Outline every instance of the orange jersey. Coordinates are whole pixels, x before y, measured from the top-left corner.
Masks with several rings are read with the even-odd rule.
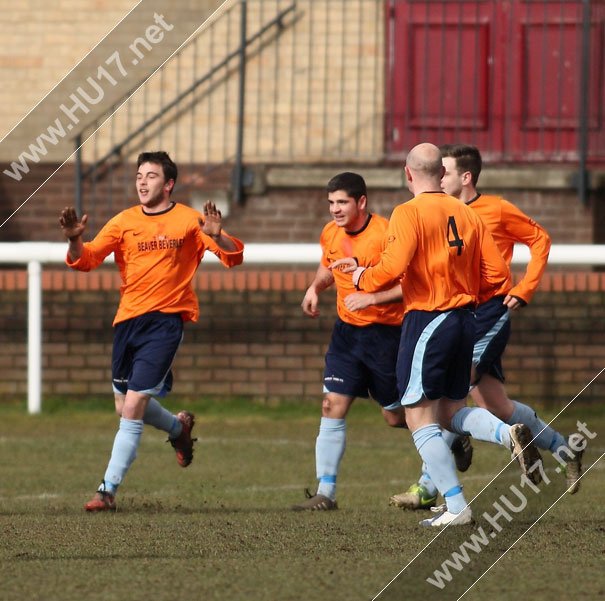
[[[359,265],[368,266],[373,265],[378,262],[381,253],[385,246],[388,221],[383,217],[373,214],[364,228],[360,232],[353,234],[348,233],[333,222],[328,223],[323,229],[320,239],[322,254],[321,264],[326,267],[336,260],[341,258],[353,256],[357,258]],[[350,274],[345,274],[338,270],[332,271],[337,291],[337,311],[339,316],[343,321],[352,325],[361,326],[377,323],[389,325],[401,325],[403,314],[403,306],[401,301],[370,306],[358,311],[349,311],[344,302],[345,297],[357,291],[352,282]],[[385,282],[381,289],[390,289],[398,284],[399,277]]]
[[[395,278],[403,276],[402,285],[405,310],[442,311],[486,301],[503,286],[510,286],[510,272],[489,232],[477,214],[457,199],[440,192],[425,192],[396,207],[389,222],[387,244],[378,264],[366,270],[362,275],[359,282],[360,289],[371,291],[379,289]]]
[[[523,278],[519,283],[506,293],[519,297],[529,303],[538,286],[547,264],[551,243],[550,237],[544,228],[512,204],[499,196],[485,195],[480,195],[476,199],[469,202],[468,206],[475,210],[487,227],[491,234],[507,264],[511,265],[514,243],[522,243],[529,247],[531,258],[527,266],[526,272]]]
[[[169,210],[156,214],[145,214],[141,206],[135,206],[123,211],[111,219],[91,242],[85,243],[82,256],[72,263],[67,256],[66,262],[70,267],[82,271],[89,271],[99,266],[112,251],[121,274],[120,302],[113,324],[150,312],[180,313],[184,321],[197,321],[199,314],[199,304],[191,282],[205,251],[209,250],[215,254],[225,266],[230,267],[243,263],[243,243],[237,239],[230,237],[238,250],[230,252],[222,250],[213,239],[202,233],[198,220],[204,218],[198,211],[176,202]]]

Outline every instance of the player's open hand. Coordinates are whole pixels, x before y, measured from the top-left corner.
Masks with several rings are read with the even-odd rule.
[[[60,225],[64,235],[67,239],[72,240],[81,236],[85,229],[88,218],[86,214],[82,216],[81,222],[78,220],[77,213],[73,207],[65,207],[62,211],[59,220]]]
[[[203,210],[204,218],[203,222],[200,219],[200,226],[204,234],[209,236],[215,238],[221,235],[222,227],[222,218],[221,211],[217,209],[215,204],[209,201],[204,204]]]

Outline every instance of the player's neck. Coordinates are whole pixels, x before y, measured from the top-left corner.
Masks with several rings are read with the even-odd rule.
[[[164,199],[159,202],[151,204],[153,205],[142,204],[143,211],[147,214],[156,214],[164,212],[171,208],[171,206],[174,204],[169,197]]]
[[[372,215],[368,213],[364,213],[355,223],[345,229],[346,233],[349,235],[356,235],[362,232],[368,225]]]
[[[464,187],[461,192],[459,199],[466,204],[470,203],[478,197],[478,192],[474,186],[470,186],[468,187]]]

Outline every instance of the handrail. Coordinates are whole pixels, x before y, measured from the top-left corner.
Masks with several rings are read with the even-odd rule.
[[[166,112],[179,105],[185,98],[191,94],[203,83],[207,81],[234,59],[240,56],[241,50],[238,48],[226,56],[222,61],[218,63],[199,79],[176,97],[153,116],[148,119],[136,129],[125,137],[121,142],[117,144],[107,153],[102,157],[93,163],[87,170],[83,172],[82,179],[86,178],[114,155],[119,155],[122,149],[131,141],[160,119]],[[247,47],[259,38],[271,28],[276,25],[283,29],[283,19],[296,8],[296,4],[292,4],[267,23],[253,35],[245,40],[245,46]],[[126,99],[133,93],[131,92],[122,98]]]
[[[309,243],[280,244],[268,243],[253,243],[245,245],[245,263],[270,264],[299,263],[308,264],[317,264],[321,256],[319,244]],[[67,242],[6,242],[0,244],[0,267],[4,264],[28,264],[34,260],[42,264],[64,264],[67,251]],[[218,262],[217,258],[210,252],[204,256],[204,261]],[[113,254],[106,258],[107,263],[113,263]]]
[[[317,264],[321,254],[319,244],[315,243],[248,243],[245,248],[245,263],[268,264]],[[68,244],[61,242],[0,242],[0,266],[4,264],[27,264],[33,261],[52,264],[64,263]],[[555,244],[550,248],[549,265],[589,265],[596,266],[605,265],[605,245],[591,244]],[[526,264],[530,256],[528,247],[516,244],[512,264]],[[204,260],[218,261],[212,253],[208,253]],[[108,257],[107,262],[112,262],[114,258]]]

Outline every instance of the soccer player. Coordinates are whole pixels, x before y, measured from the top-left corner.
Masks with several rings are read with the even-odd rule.
[[[324,383],[324,395],[319,433],[316,441],[316,470],[319,483],[316,494],[312,495],[307,491],[308,499],[294,506],[293,510],[336,510],[336,482],[340,463],[345,451],[346,429],[345,418],[355,398],[372,396],[382,408],[386,422],[393,427],[406,427],[403,407],[399,402],[395,370],[403,312],[401,287],[398,276],[388,281],[380,289],[372,293],[357,292],[350,276],[330,268],[331,263],[343,257],[354,255],[361,264],[369,266],[377,262],[384,247],[388,222],[385,218],[369,212],[365,180],[356,173],[346,172],[334,176],[327,184],[329,210],[333,220],[324,227],[320,237],[322,258],[313,281],[307,290],[301,304],[303,312],[314,319],[319,315],[318,304],[320,293],[335,283],[337,292],[337,316],[325,360]],[[467,437],[464,441],[450,432],[445,432],[444,437],[452,447],[459,467],[469,467],[468,454],[473,451]]]
[[[466,524],[472,522],[472,512],[465,500],[449,449],[442,439],[440,426],[461,434],[469,433],[477,439],[497,443],[513,451],[527,477],[536,483],[540,481],[541,456],[531,442],[531,431],[521,423],[509,426],[483,408],[465,406],[469,387],[475,331],[474,307],[504,286],[510,287],[510,272],[491,236],[480,218],[464,204],[441,191],[440,184],[444,169],[439,149],[433,144],[423,143],[414,147],[408,155],[405,167],[406,183],[415,198],[395,208],[389,222],[386,247],[377,263],[370,267],[360,266],[355,258],[343,259],[332,264],[332,268],[352,271],[352,283],[361,290],[371,292],[381,289],[396,278],[401,278],[405,311],[396,370],[401,403],[405,408],[405,417],[416,447],[445,503],[434,518],[421,521],[421,525],[437,527]]]
[[[476,405],[485,408],[508,424],[522,423],[529,426],[538,448],[552,452],[559,461],[564,464],[569,494],[575,494],[580,488],[581,460],[586,441],[579,433],[572,434],[568,443],[563,436],[540,419],[532,408],[508,397],[504,385],[502,357],[510,336],[509,310],[517,310],[531,301],[547,264],[551,241],[545,229],[508,201],[498,196],[480,194],[476,188],[482,167],[482,160],[479,150],[471,145],[456,144],[440,146],[445,171],[441,184],[443,191],[459,199],[475,211],[486,225],[506,262],[510,265],[515,242],[529,247],[531,257],[523,277],[512,289],[498,293],[476,309],[477,331],[471,379],[471,396]],[[428,474],[424,471],[417,484],[412,485],[408,491],[391,497],[391,504],[410,509],[417,509],[429,506],[436,501],[437,491]]]
[[[237,265],[243,261],[243,243],[223,231],[221,214],[212,203],[205,203],[203,214],[170,199],[177,177],[177,167],[167,154],[161,151],[140,153],[137,163],[136,186],[139,204],[123,211],[108,221],[92,241],[84,243],[82,239],[87,220],[86,214],[79,221],[74,208],[64,208],[58,221],[68,242],[66,264],[76,270],[87,271],[98,267],[112,251],[121,275],[120,302],[114,321],[114,338],[112,360],[112,379],[116,411],[121,418],[104,478],[91,500],[85,504],[85,511],[114,511],[116,493],[136,455],[145,423],[167,432],[180,466],[187,467],[193,459],[193,440],[191,433],[195,419],[192,413],[182,410],[176,416],[167,411],[155,397],[164,395],[172,388],[171,366],[183,334],[183,322],[198,320],[199,305],[191,283],[205,250],[213,252],[227,268]]]

